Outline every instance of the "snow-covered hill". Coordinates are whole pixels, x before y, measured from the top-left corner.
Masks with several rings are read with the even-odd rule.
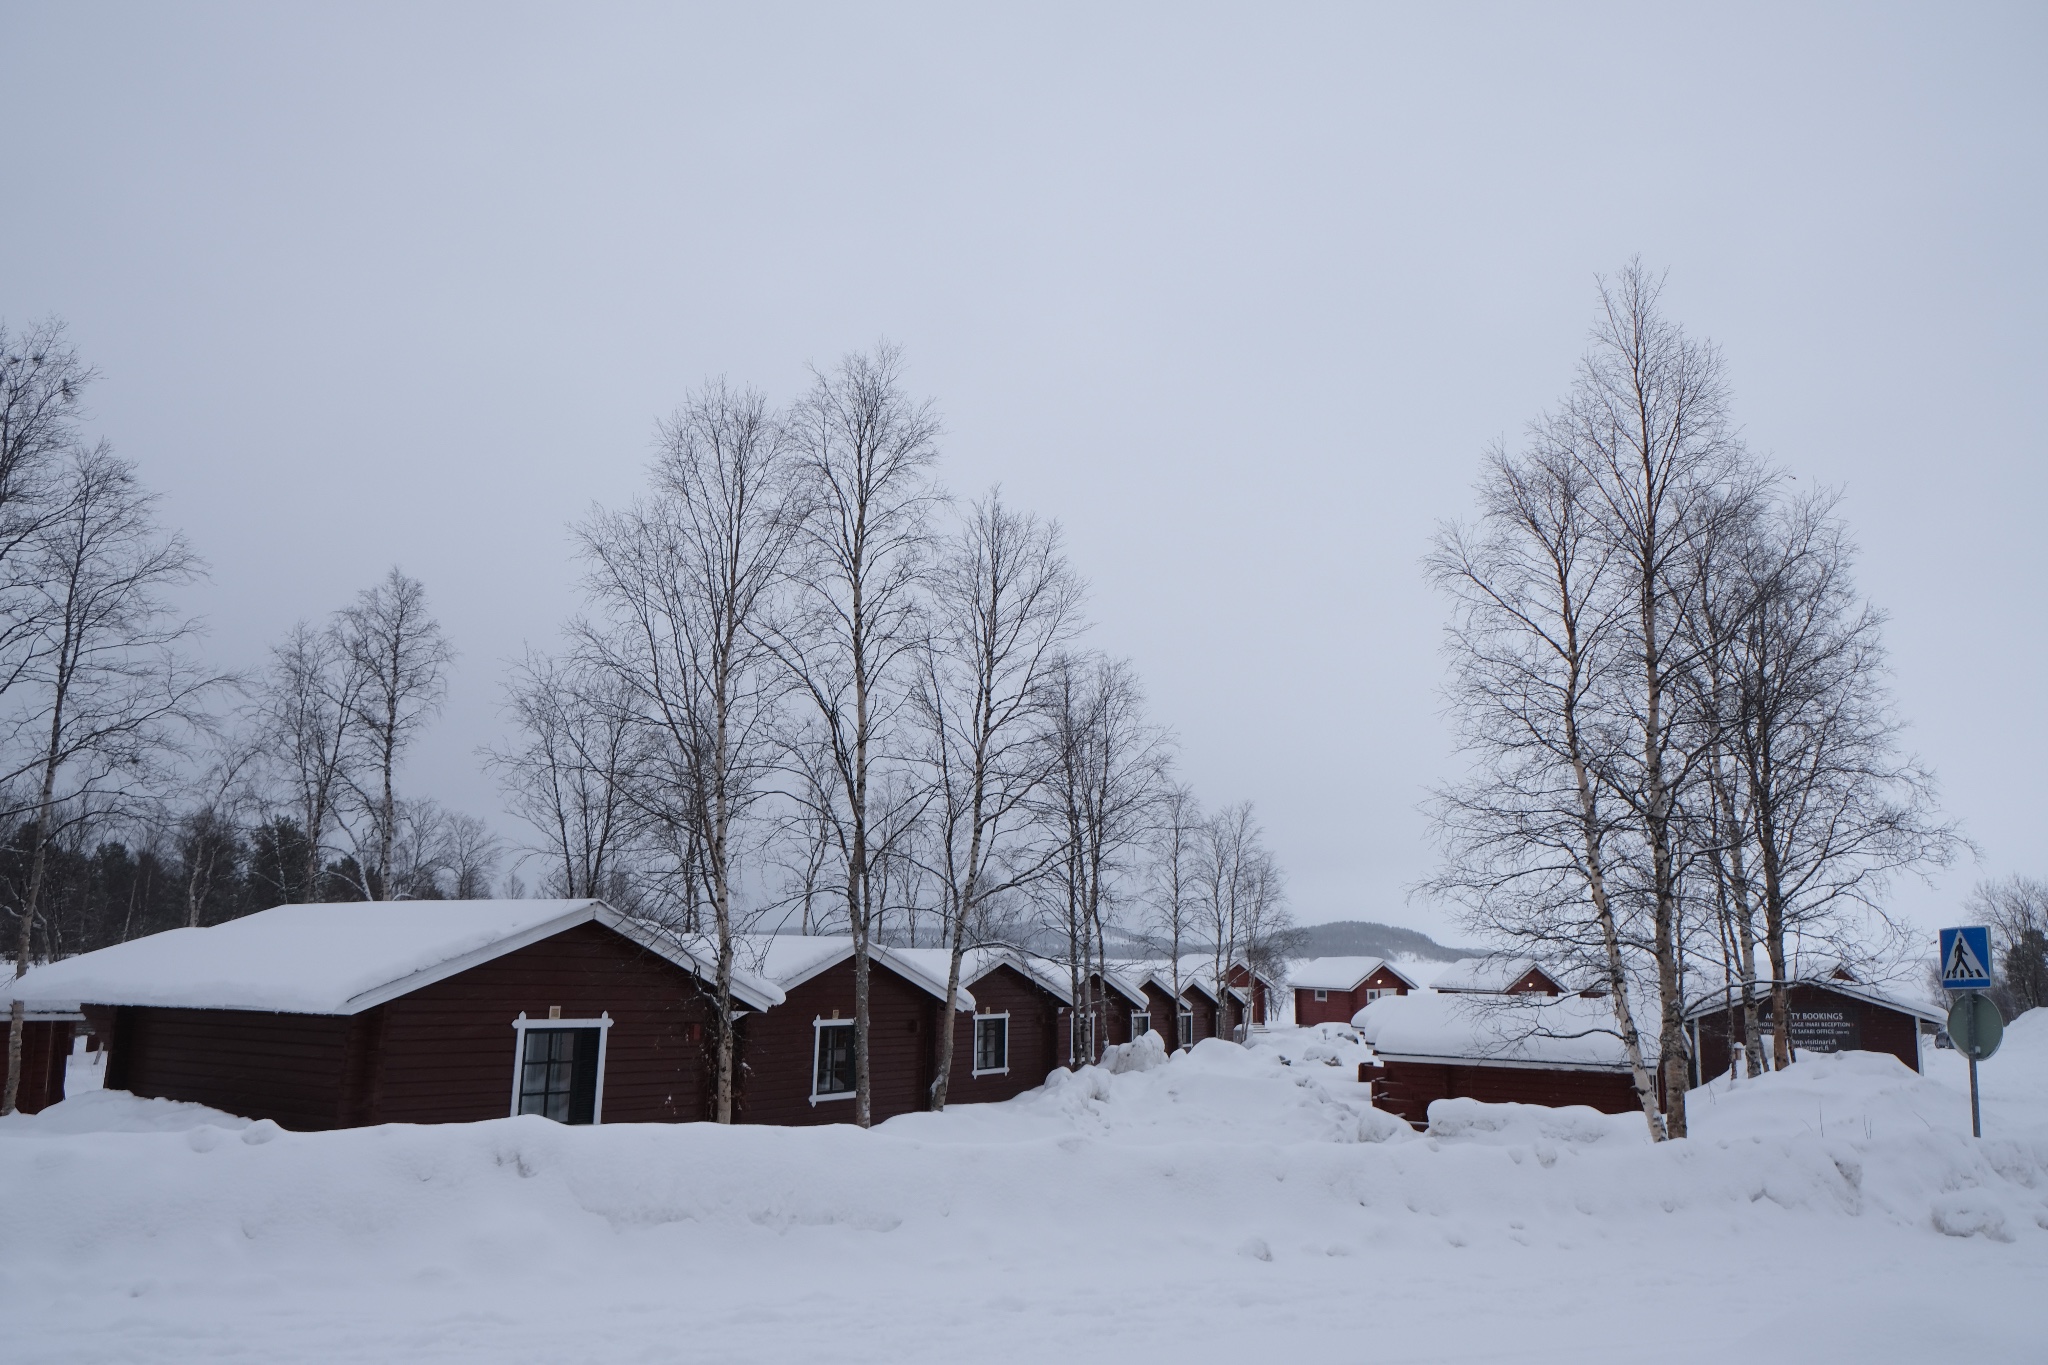
[[[1869,1054],[1818,1057],[1749,1085],[1695,1093],[1692,1141],[1651,1147],[1638,1118],[1451,1102],[1424,1136],[1364,1106],[1342,1029],[1278,1031],[1245,1050],[1213,1040],[1172,1061],[1141,1056],[1066,1076],[1012,1103],[897,1119],[873,1131],[644,1126],[569,1129],[533,1119],[298,1135],[199,1109],[99,1091],[0,1126],[0,1355],[11,1361],[288,1361],[1053,1360],[1124,1355],[1227,1362],[1301,1348],[1339,1360],[1720,1361],[1749,1352],[1812,1360],[2048,1359],[2039,1288],[2048,1274],[2048,1012],[2017,1021],[1985,1074],[1987,1139],[1973,1143],[1953,1054],[1932,1054],[1927,1079]]]

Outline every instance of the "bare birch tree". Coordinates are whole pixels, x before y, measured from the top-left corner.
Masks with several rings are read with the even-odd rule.
[[[1681,794],[1714,750],[1712,721],[1687,705],[1686,675],[1697,661],[1683,628],[1701,580],[1690,568],[1704,544],[1750,516],[1772,481],[1750,460],[1732,425],[1723,362],[1717,349],[1688,336],[1659,310],[1662,282],[1636,261],[1601,286],[1601,311],[1578,379],[1553,424],[1581,477],[1578,496],[1588,510],[1628,610],[1617,613],[1617,647],[1629,662],[1598,675],[1611,692],[1604,706],[1628,724],[1634,743],[1605,748],[1600,778],[1631,821],[1631,838],[1641,844],[1659,1005],[1659,1047],[1667,1137],[1686,1136],[1685,1093],[1689,1081],[1681,973]]]
[[[1191,937],[1196,931],[1200,905],[1198,886],[1205,816],[1192,788],[1182,783],[1169,783],[1159,799],[1158,817],[1151,841],[1151,879],[1148,924],[1157,945],[1167,953],[1169,978],[1177,1012],[1169,1024],[1173,1048],[1186,1047],[1191,1041],[1179,1037],[1178,1002],[1185,985],[1181,975],[1181,960]]]
[[[994,490],[970,509],[965,524],[942,553],[931,581],[930,628],[922,652],[918,706],[934,790],[933,810],[943,943],[948,948],[947,1019],[959,991],[962,960],[986,900],[1028,881],[1044,860],[1020,855],[1019,836],[1029,832],[1031,798],[1044,775],[1047,751],[1039,742],[1038,706],[1046,677],[1080,626],[1081,589],[1062,556],[1059,527],[1009,509]],[[942,1029],[930,1107],[944,1109],[953,1055],[953,1029]]]
[[[1773,1019],[1787,1019],[1788,932],[1814,937],[1866,928],[1895,873],[1948,863],[1961,843],[1955,829],[1934,816],[1933,777],[1898,748],[1901,730],[1886,689],[1881,614],[1857,597],[1851,577],[1852,552],[1828,494],[1776,506],[1754,518],[1699,600],[1733,600],[1733,628],[1714,632],[1731,637],[1732,688],[1724,688],[1718,738],[1733,760],[1745,802],[1731,853],[1742,858],[1739,889],[1748,894],[1747,848],[1753,848],[1770,967]],[[1773,1035],[1773,1067],[1791,1062],[1789,1031],[1780,1023]]]
[[[370,823],[370,841],[357,847],[363,894],[369,899],[392,899],[393,846],[398,834],[398,804],[393,777],[400,758],[445,698],[445,672],[454,655],[439,625],[429,613],[423,584],[393,567],[382,582],[360,593],[356,602],[339,613],[338,634],[350,667],[360,674],[352,694],[351,713],[364,754],[364,777],[374,784],[356,792]]]
[[[256,743],[231,735],[223,737],[215,746],[204,769],[192,786],[197,801],[178,820],[176,842],[185,877],[186,927],[200,927],[214,887],[223,872],[231,870],[236,860],[244,817],[252,801],[251,776],[259,753]]]
[[[20,904],[15,959],[16,977],[26,972],[51,849],[70,822],[143,797],[199,716],[204,697],[223,679],[203,674],[179,655],[178,648],[196,633],[196,623],[174,616],[162,593],[197,579],[202,567],[180,537],[163,533],[154,521],[154,498],[139,486],[131,466],[101,448],[74,450],[61,477],[55,510],[39,527],[31,543],[42,602],[35,612],[37,631],[12,724],[12,738],[26,750],[25,774],[33,792],[29,818],[30,870]],[[21,1005],[15,1001],[2,1112],[13,1112],[20,1074]]]
[[[1540,421],[1531,428],[1529,453],[1517,459],[1498,448],[1488,456],[1479,486],[1479,524],[1442,527],[1427,565],[1432,581],[1454,604],[1445,644],[1452,671],[1446,694],[1462,748],[1474,766],[1470,777],[1436,791],[1431,808],[1445,866],[1427,886],[1464,907],[1469,925],[1592,970],[1604,984],[1651,1136],[1664,1136],[1653,1065],[1646,1062],[1631,1003],[1632,971],[1626,905],[1610,889],[1618,815],[1598,776],[1607,750],[1626,740],[1601,712],[1600,671],[1614,665],[1612,643],[1620,633],[1609,548],[1593,526],[1566,432]]]
[[[37,642],[48,596],[41,589],[37,536],[62,505],[58,475],[64,460],[80,444],[77,427],[85,391],[97,376],[66,342],[62,323],[51,321],[13,332],[0,324],[0,701],[5,701],[37,654]],[[7,765],[26,770],[27,762]]]
[[[337,625],[321,630],[301,621],[271,653],[271,660],[257,697],[257,715],[267,763],[304,838],[303,895],[311,901],[319,898],[328,835],[340,801],[352,786],[349,766],[359,755],[354,744],[359,706],[370,676],[345,645]]]
[[[760,393],[709,383],[663,426],[651,495],[625,512],[593,516],[580,533],[589,593],[603,625],[580,632],[583,657],[629,693],[643,732],[638,775],[627,789],[641,816],[658,827],[677,856],[686,908],[682,932],[697,932],[702,921],[690,911],[701,896],[710,924],[716,968],[713,985],[714,1119],[732,1122],[736,1058],[731,997],[737,931],[738,839],[774,768],[780,701],[788,682],[765,639],[773,594],[782,586],[801,521],[788,443]]]
[[[646,724],[635,687],[581,659],[560,660],[530,653],[507,684],[505,707],[521,734],[515,744],[487,751],[486,760],[499,776],[509,804],[540,836],[541,886],[550,894],[567,898],[601,898],[629,913],[640,910],[636,861],[647,820],[632,798],[633,783],[645,766]]]
[[[1091,1064],[1101,1055],[1100,1021],[1104,1005],[1095,984],[1107,968],[1105,931],[1118,904],[1118,883],[1131,870],[1128,863],[1150,831],[1154,806],[1166,785],[1171,761],[1170,737],[1144,717],[1142,690],[1130,663],[1095,654],[1060,657],[1048,670],[1041,692],[1041,743],[1048,749],[1040,792],[1033,802],[1047,848],[1038,896],[1062,944],[1069,973],[1074,1024],[1069,1033],[1070,1063]]]
[[[792,617],[777,633],[776,649],[814,714],[807,732],[833,781],[833,797],[815,812],[828,823],[844,878],[846,915],[855,953],[855,1123],[868,1127],[872,1117],[869,1034],[869,964],[875,913],[873,837],[886,822],[877,808],[877,766],[890,761],[916,647],[918,598],[929,542],[929,514],[940,497],[929,476],[936,457],[937,420],[929,404],[916,402],[904,391],[900,351],[885,343],[869,353],[849,355],[832,374],[816,373],[810,392],[791,412],[788,426],[805,506]]]

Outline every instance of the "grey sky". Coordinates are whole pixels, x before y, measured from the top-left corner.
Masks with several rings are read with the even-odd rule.
[[[2048,7],[1671,7],[1126,7],[767,9],[35,5],[0,3],[0,118],[9,132],[0,216],[0,318],[60,315],[102,371],[93,427],[135,460],[215,570],[199,599],[218,659],[249,664],[297,617],[322,615],[395,562],[424,579],[462,655],[447,714],[406,772],[410,789],[498,817],[472,750],[496,736],[501,661],[552,635],[575,601],[564,523],[635,488],[655,419],[710,373],[793,394],[805,367],[889,336],[946,415],[946,482],[969,494],[1000,478],[1013,500],[1062,519],[1093,590],[1094,643],[1134,658],[1205,799],[1257,801],[1306,919],[1373,917],[1455,932],[1403,890],[1428,868],[1418,800],[1450,762],[1435,699],[1441,612],[1416,567],[1435,521],[1464,513],[1479,452],[1562,394],[1591,316],[1594,276],[1636,254],[1671,271],[1670,310],[1727,349],[1749,439],[1808,480],[1845,486],[1867,591],[1889,610],[1901,705],[1985,861],[1901,898],[1931,924],[1985,871],[2048,873],[2043,692],[2048,431]]]

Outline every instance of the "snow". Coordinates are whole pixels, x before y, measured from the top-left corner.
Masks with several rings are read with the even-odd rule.
[[[1378,1056],[1423,1059],[1481,1058],[1504,1063],[1618,1069],[1628,1066],[1625,1052],[1616,1034],[1611,1004],[1606,1000],[1572,996],[1554,998],[1535,994],[1492,996],[1425,993],[1384,997],[1363,1007],[1352,1020],[1360,1035]]]
[[[970,985],[1001,966],[1008,966],[1017,971],[1065,1004],[1072,1005],[1071,979],[1065,967],[1048,959],[1010,948],[981,947],[967,950],[963,957],[962,981]]]
[[[740,936],[736,957],[752,965],[763,978],[787,992],[854,955],[854,940],[848,935],[763,935]],[[894,948],[870,944],[870,960],[884,964],[938,999],[944,1000],[950,968],[950,950]],[[956,1009],[970,1013],[977,1007],[964,982],[955,999]]]
[[[1317,989],[1351,991],[1381,967],[1389,967],[1406,980],[1412,989],[1420,983],[1385,958],[1365,956],[1330,956],[1296,960],[1290,964],[1287,986],[1296,989]]]
[[[1533,959],[1524,957],[1491,956],[1460,959],[1439,971],[1429,984],[1433,990],[1451,992],[1505,993],[1515,982],[1532,970],[1542,966]],[[1544,967],[1545,974],[1555,980],[1559,979],[1556,972]]]
[[[348,1014],[581,923],[600,921],[686,967],[708,973],[709,965],[682,945],[595,900],[501,900],[369,902],[280,906],[216,926],[171,930],[37,968],[0,991],[0,1004],[17,994],[32,1008],[76,1008],[80,1003],[255,1010],[317,1014]],[[760,1009],[781,1002],[781,992],[742,973],[735,980],[735,995]]]
[[[1653,1147],[1639,1117],[1446,1101],[1424,1135],[1349,1098],[1363,1044],[1339,1025],[1257,1034],[1248,1049],[1212,1039],[1172,1058],[1141,1043],[1010,1102],[897,1118],[872,1131],[643,1125],[566,1128],[535,1118],[296,1135],[201,1109],[100,1092],[0,1124],[0,1354],[11,1362],[844,1360],[851,1361],[1050,1360],[1128,1354],[1205,1361],[1310,1351],[1336,1359],[1721,1362],[1732,1354],[1815,1361],[1957,1358],[1994,1364],[2042,1359],[2039,1286],[2048,1270],[2048,1011],[2014,1021],[2001,1054],[1982,1066],[1987,1138],[1971,1140],[1959,1060],[1930,1050],[1930,1077],[1867,1053],[1809,1057],[1785,1072],[1694,1092],[1692,1139]]]
[[[1838,958],[1810,954],[1794,958],[1787,971],[1787,985],[1805,984],[1941,1024],[1946,1018],[1946,1008],[1914,997],[1907,985],[1900,982],[1873,983],[1837,974],[1846,970]],[[1685,1007],[1685,1017],[1690,1019],[1728,1009],[1731,995],[1740,1002],[1741,982],[1728,982],[1718,971],[1699,974],[1708,980]],[[1771,987],[1767,966],[1764,977],[1756,984],[1757,999],[1767,1001]]]
[[[1142,994],[1143,985],[1149,981],[1170,996],[1174,994],[1175,964],[1172,958],[1153,961],[1136,961],[1111,963],[1111,972],[1125,988]],[[1214,978],[1215,959],[1209,955],[1189,954],[1179,958],[1178,976],[1183,994],[1192,987],[1213,1001],[1219,998]]]

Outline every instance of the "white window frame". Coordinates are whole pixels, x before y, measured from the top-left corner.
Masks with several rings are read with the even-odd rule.
[[[973,1051],[970,1055],[971,1076],[976,1077],[995,1075],[1007,1075],[1009,1071],[1010,1013],[1004,1012],[972,1015],[975,1025],[972,1040]],[[978,1066],[980,1054],[979,1040],[981,1023],[988,1020],[1001,1020],[1003,1024],[1003,1066],[982,1071]]]
[[[819,1094],[817,1088],[819,1053],[822,1042],[822,1030],[827,1027],[855,1029],[855,1021],[851,1019],[814,1017],[813,1023],[814,1035],[813,1057],[810,1066],[810,1090],[809,1101],[814,1107],[817,1103],[853,1099],[858,1091],[857,1080],[855,1086],[844,1091]],[[856,1076],[858,1064],[858,1039],[856,1034]]]
[[[1329,998],[1329,993],[1328,989],[1316,989],[1312,992],[1314,1001],[1320,1003],[1327,1002]]]
[[[599,1030],[597,1059],[593,1098],[592,1126],[601,1125],[609,1030],[614,1022],[607,1011],[596,1018],[552,1018],[530,1019],[523,1010],[514,1020],[515,1039],[509,1115],[518,1118],[526,1035],[529,1029],[543,1031],[577,1028],[594,1028]]]
[[[1183,1005],[1177,1010],[1176,1017],[1177,1032],[1181,1048],[1186,1049],[1192,1046],[1192,1035],[1194,1031],[1194,1014],[1191,1006]]]
[[[1131,1014],[1133,1040],[1144,1034],[1152,1032],[1150,1010],[1134,1010]],[[1143,1023],[1142,1029],[1140,1025],[1141,1019]]]

